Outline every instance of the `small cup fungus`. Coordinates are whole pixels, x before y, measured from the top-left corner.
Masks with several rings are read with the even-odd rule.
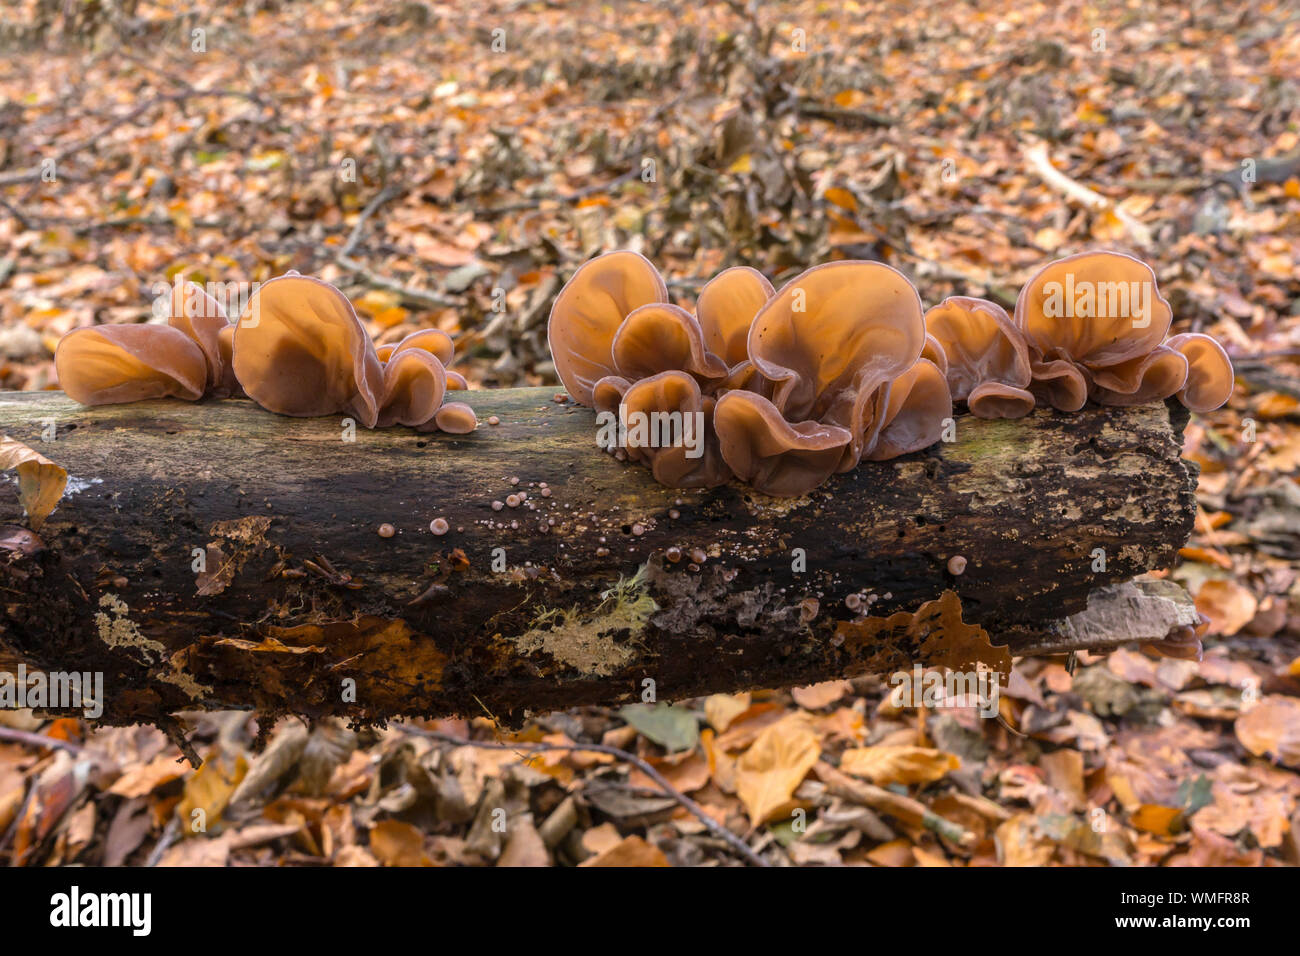
[[[64,337],[56,352],[56,366],[64,391],[84,404],[106,404],[169,396],[191,399],[245,395],[269,410],[291,416],[350,415],[369,428],[404,424],[423,431],[472,432],[478,424],[473,409],[461,402],[443,402],[447,392],[468,388],[464,377],[445,368],[455,355],[451,337],[439,330],[423,330],[376,350],[346,296],[326,282],[292,273],[263,283],[250,298],[237,324],[231,325],[219,303],[193,283],[178,283],[172,295],[169,325],[100,326],[75,330]]]
[[[1225,351],[1210,337],[1195,332],[1166,338],[1173,318],[1170,305],[1158,292],[1154,271],[1142,261],[1120,253],[1093,250],[1047,264],[1026,284],[1019,295],[1013,322],[996,303],[963,297],[951,297],[926,313],[927,330],[947,355],[949,381],[955,401],[966,401],[973,415],[989,418],[1018,418],[1030,412],[1036,402],[1069,412],[1078,411],[1089,398],[1100,404],[1117,406],[1138,405],[1175,396],[1193,411],[1206,412],[1225,404],[1233,389],[1233,368]]]
[[[220,398],[241,393],[231,368],[232,328],[221,305],[194,283],[179,281],[171,294],[168,324],[107,325],[75,329],[64,336],[56,349],[55,364],[61,387],[74,399],[86,405],[111,404],[166,397],[196,400],[209,394]]]
[[[925,317],[927,331],[936,341],[947,361],[946,376],[954,401],[966,401],[973,415],[986,418],[1019,418],[1034,410],[1034,397],[1027,389],[1031,379],[1029,351],[1024,339],[1001,306],[987,300],[955,295],[931,308]]]
[[[1224,405],[1232,391],[1233,370],[1226,352],[1213,340],[1201,334],[1185,334],[1166,339],[1172,320],[1172,307],[1159,293],[1152,268],[1131,256],[1107,251],[1091,251],[1063,258],[1041,269],[1022,289],[1016,305],[1015,324],[1024,337],[1030,353],[1032,379],[1029,388],[1042,401],[1064,411],[1077,411],[1088,398],[1105,405],[1136,405],[1177,395],[1184,405],[1200,413]]]

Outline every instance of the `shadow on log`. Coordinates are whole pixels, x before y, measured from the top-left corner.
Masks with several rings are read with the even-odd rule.
[[[25,522],[12,481],[1,485],[0,642],[35,668],[104,672],[106,722],[154,721],[195,708],[255,708],[267,714],[345,715],[364,722],[399,715],[491,714],[510,722],[530,712],[639,700],[648,679],[661,700],[909,668],[915,662],[956,665],[1007,656],[987,639],[1016,653],[1115,643],[1114,631],[1060,620],[1086,611],[1090,595],[1111,614],[1135,598],[1115,585],[1173,560],[1194,522],[1195,467],[1179,458],[1186,411],[1174,403],[1064,415],[1043,409],[1020,421],[957,420],[956,441],[890,462],[866,463],[801,499],[770,499],[738,485],[698,492],[663,488],[642,468],[597,451],[591,411],[553,401],[554,388],[461,392],[484,422],[472,436],[426,435],[402,428],[353,432],[338,420],[281,418],[246,402],[153,402],[88,409],[55,392],[0,394],[0,429],[68,469],[70,489],[35,539],[12,531]],[[1170,599],[1173,627],[1187,608]],[[960,576],[947,569],[957,555],[966,560]],[[429,528],[440,517],[450,528],[440,536]]]

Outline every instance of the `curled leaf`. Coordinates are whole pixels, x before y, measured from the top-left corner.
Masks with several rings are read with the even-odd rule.
[[[54,510],[62,496],[67,483],[68,476],[66,470],[24,444],[6,435],[0,439],[0,471],[16,470],[18,478],[18,499],[27,514],[32,531],[39,531],[49,514]]]

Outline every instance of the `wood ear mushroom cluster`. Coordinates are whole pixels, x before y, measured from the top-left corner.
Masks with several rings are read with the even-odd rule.
[[[473,410],[465,403],[443,401],[447,391],[467,389],[465,378],[446,368],[455,354],[451,338],[439,330],[424,330],[376,350],[350,303],[338,289],[320,280],[291,273],[262,284],[248,301],[237,323],[231,323],[219,303],[193,283],[180,283],[173,292],[168,325],[109,325],[73,330],[61,339],[54,358],[61,387],[74,399],[86,405],[112,404],[164,397],[187,399],[246,396],[270,411],[293,416],[350,415],[367,428],[408,425],[424,431],[471,432],[478,425]]]
[[[973,415],[988,418],[1017,418],[1029,413],[1037,403],[1072,413],[1089,401],[1112,406],[1138,405],[1175,396],[1192,411],[1207,412],[1226,403],[1233,388],[1233,367],[1223,348],[1211,337],[1195,332],[1168,337],[1173,311],[1158,291],[1154,272],[1144,262],[1120,253],[1093,250],[1059,260],[1041,269],[1020,291],[1013,320],[997,303],[966,297],[951,297],[926,312],[927,329],[947,355],[949,384],[955,401],[966,401]]]
[[[767,495],[794,496],[813,490],[834,473],[923,449],[939,440],[955,399],[983,418],[1020,418],[1041,404],[1073,412],[1090,399],[1108,405],[1137,405],[1175,395],[1194,412],[1210,411],[1226,402],[1234,384],[1231,362],[1215,340],[1197,333],[1166,337],[1173,317],[1148,265],[1123,254],[1092,251],[1047,265],[1022,289],[1013,320],[996,302],[953,296],[924,313],[918,292],[902,274],[880,262],[844,261],[815,266],[777,291],[751,268],[728,268],[702,288],[694,315],[668,302],[666,286],[653,265],[637,253],[622,250],[598,257],[579,268],[556,299],[547,330],[558,375],[575,401],[624,421],[676,415],[702,423],[703,442],[658,445],[637,443],[625,428],[623,448],[630,458],[650,467],[659,483],[675,487],[713,487],[737,477]]]
[[[938,440],[952,405],[943,369],[922,354],[926,341],[920,295],[902,274],[881,263],[849,261],[814,266],[777,292],[752,268],[732,268],[721,273],[702,289],[694,315],[668,302],[665,284],[652,264],[637,253],[622,251],[601,256],[581,266],[557,297],[547,329],[558,375],[575,401],[624,420],[676,415],[684,422],[698,422],[703,434],[695,446],[626,444],[627,455],[651,468],[658,482],[678,488],[714,487],[738,478],[768,495],[789,496],[809,492],[835,473],[851,470],[863,459],[881,460],[921,449]]]

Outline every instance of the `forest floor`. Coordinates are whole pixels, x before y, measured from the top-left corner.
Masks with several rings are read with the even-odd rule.
[[[723,266],[749,264],[779,283],[829,258],[881,258],[908,273],[928,304],[955,293],[1012,303],[1021,284],[1047,260],[1095,246],[1131,251],[1152,263],[1180,330],[1211,332],[1235,358],[1238,389],[1225,409],[1192,419],[1185,454],[1201,465],[1197,532],[1168,576],[1187,586],[1210,625],[1201,662],[1161,658],[1143,650],[1018,661],[995,721],[967,709],[894,707],[880,678],[649,706],[550,714],[507,736],[485,715],[361,731],[284,721],[255,752],[256,719],[241,713],[192,715],[188,725],[206,764],[193,772],[162,733],[0,710],[0,856],[13,864],[736,864],[755,854],[771,864],[978,865],[1271,865],[1300,864],[1300,7],[1257,1],[1189,10],[1174,4],[811,2],[740,4],[250,2],[207,11],[187,2],[14,2],[0,29],[0,389],[57,388],[51,354],[61,334],[83,325],[147,320],[156,291],[179,274],[201,282],[259,281],[295,268],[343,287],[379,344],[434,325],[456,337],[459,370],[477,387],[554,383],[544,332],[550,301],[574,267],[601,250],[635,247],[655,261],[683,306]]]

